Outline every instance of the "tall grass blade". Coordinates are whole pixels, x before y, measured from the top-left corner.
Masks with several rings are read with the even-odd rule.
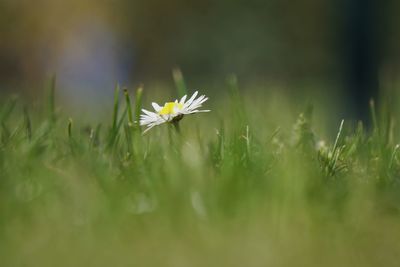
[[[234,75],[230,75],[227,80],[229,93],[230,95],[232,106],[232,113],[236,115],[235,116],[236,120],[235,119],[236,124],[241,125],[246,125],[248,124],[244,108],[244,104],[239,89],[237,77]]]
[[[114,100],[113,109],[112,126],[112,131],[115,132],[117,127],[118,120],[119,104],[119,93],[120,89],[119,84],[117,84],[114,91]]]
[[[339,128],[335,141],[333,148],[333,153],[335,156],[336,151],[337,151],[340,139],[342,134],[344,122],[344,120],[342,120],[340,124]]]
[[[134,123],[132,109],[131,101],[129,93],[127,89],[125,87],[124,92],[124,94],[125,98],[127,111],[128,117],[128,125],[129,127],[133,127]]]
[[[71,118],[68,119],[68,124],[67,131],[69,140],[72,140],[72,126],[73,122]]]
[[[55,101],[56,80],[56,75],[55,74],[51,77],[49,91],[48,96],[49,114],[49,118],[51,123],[54,123],[56,120]]]
[[[370,107],[371,116],[373,129],[373,133],[376,135],[379,135],[379,126],[378,126],[376,110],[375,103],[374,99],[371,99],[369,103]]]
[[[140,117],[142,105],[143,85],[142,87],[142,85],[136,90],[135,105],[135,120],[136,128],[140,130]]]
[[[23,109],[24,120],[26,136],[29,142],[32,138],[32,125],[28,110],[28,109],[25,105]]]
[[[181,71],[179,68],[174,68],[172,72],[173,77],[177,91],[179,97],[184,97],[182,96],[187,95],[187,89],[182,72]]]

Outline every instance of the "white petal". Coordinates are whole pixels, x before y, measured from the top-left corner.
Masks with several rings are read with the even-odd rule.
[[[200,113],[205,112],[209,112],[212,110],[193,110],[192,113]]]
[[[182,113],[186,115],[197,113],[208,112],[210,112],[210,110],[209,110],[188,110],[190,111],[185,111],[185,113]]]
[[[185,104],[186,105],[190,105],[197,95],[198,93],[198,92],[197,90]]]
[[[141,117],[140,121],[140,125],[142,126],[150,124],[156,122],[158,119],[154,117]]]
[[[179,104],[180,102],[180,104],[184,104],[187,97],[187,95],[184,95],[180,100]]]
[[[147,111],[149,110],[142,109],[143,112],[149,116],[157,116],[157,114],[153,112]]]
[[[203,95],[204,96],[201,96],[197,99],[193,101],[190,105],[184,107],[185,110],[187,111],[191,111],[196,109],[202,106],[202,102],[203,103],[209,99]]]
[[[202,103],[201,101],[206,97],[203,95],[201,96],[197,99],[194,100],[190,105],[190,107],[196,106]]]
[[[158,112],[163,108],[156,103],[154,102],[153,101],[152,105],[155,111]]]

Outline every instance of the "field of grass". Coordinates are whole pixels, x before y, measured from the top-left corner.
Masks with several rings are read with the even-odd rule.
[[[400,162],[394,120],[385,112],[377,112],[371,104],[372,127],[368,131],[360,124],[339,121],[333,133],[313,123],[324,119],[322,111],[308,107],[298,111],[295,118],[284,103],[263,95],[256,96],[240,92],[232,79],[229,88],[221,97],[212,98],[203,105],[212,112],[184,117],[179,134],[172,125],[161,125],[143,135],[136,123],[141,107],[149,108],[153,96],[145,90],[130,91],[116,90],[113,111],[99,123],[86,123],[78,117],[70,119],[54,102],[54,85],[49,90],[48,101],[39,108],[27,105],[15,96],[1,102],[0,114],[0,266],[250,266],[400,266]],[[178,82],[178,95],[187,90]],[[317,129],[329,134],[324,141]]]

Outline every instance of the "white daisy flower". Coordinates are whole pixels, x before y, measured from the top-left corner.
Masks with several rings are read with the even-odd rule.
[[[149,110],[142,109],[143,113],[140,117],[140,126],[148,126],[144,132],[145,133],[155,126],[168,122],[172,122],[174,123],[180,121],[185,115],[202,112],[208,112],[211,110],[199,110],[203,103],[208,100],[208,96],[202,95],[196,99],[197,94],[198,96],[198,90],[186,101],[187,95],[183,96],[180,101],[176,100],[173,102],[168,102],[161,106],[153,102],[152,105],[155,111],[155,112],[147,111]]]

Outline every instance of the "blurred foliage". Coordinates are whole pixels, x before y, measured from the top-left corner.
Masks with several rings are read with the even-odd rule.
[[[71,38],[78,38],[72,34],[90,22],[111,29],[118,44],[115,50],[131,64],[129,68],[132,81],[159,80],[170,79],[170,72],[173,67],[179,66],[191,77],[204,80],[232,73],[238,74],[242,79],[255,80],[312,80],[327,79],[331,81],[343,68],[340,49],[342,27],[346,27],[344,15],[346,5],[339,1],[302,0],[297,2],[269,0],[232,1],[228,0],[214,1],[185,1],[181,0],[163,1],[156,0],[144,1],[93,1],[89,0],[53,1],[48,0],[30,1],[19,1],[1,0],[0,5],[0,80],[4,82],[11,80],[27,83],[35,81],[42,81],[46,74],[53,73],[56,69],[57,61]],[[399,33],[397,29],[400,23],[395,12],[399,7],[396,1],[386,0],[376,4],[376,20],[369,23],[380,32],[382,67],[386,74],[397,70],[399,59],[398,47]]]
[[[320,266],[322,261],[325,266],[397,266],[399,256],[400,210],[400,166],[398,138],[399,132],[389,118],[395,115],[371,105],[374,127],[370,133],[360,123],[356,128],[344,121],[338,126],[336,138],[324,138],[318,120],[328,120],[320,107],[308,107],[297,118],[290,108],[295,106],[290,100],[271,95],[242,93],[236,77],[230,77],[223,97],[204,103],[212,112],[183,118],[180,135],[167,125],[161,125],[142,135],[134,120],[142,106],[148,107],[151,101],[141,101],[149,91],[137,90],[136,94],[116,87],[112,110],[98,123],[85,123],[80,117],[68,118],[55,101],[55,80],[48,86],[46,103],[34,107],[15,96],[3,102],[0,111],[0,256],[5,266],[110,266],[244,266]],[[151,100],[157,96],[147,95]]]

